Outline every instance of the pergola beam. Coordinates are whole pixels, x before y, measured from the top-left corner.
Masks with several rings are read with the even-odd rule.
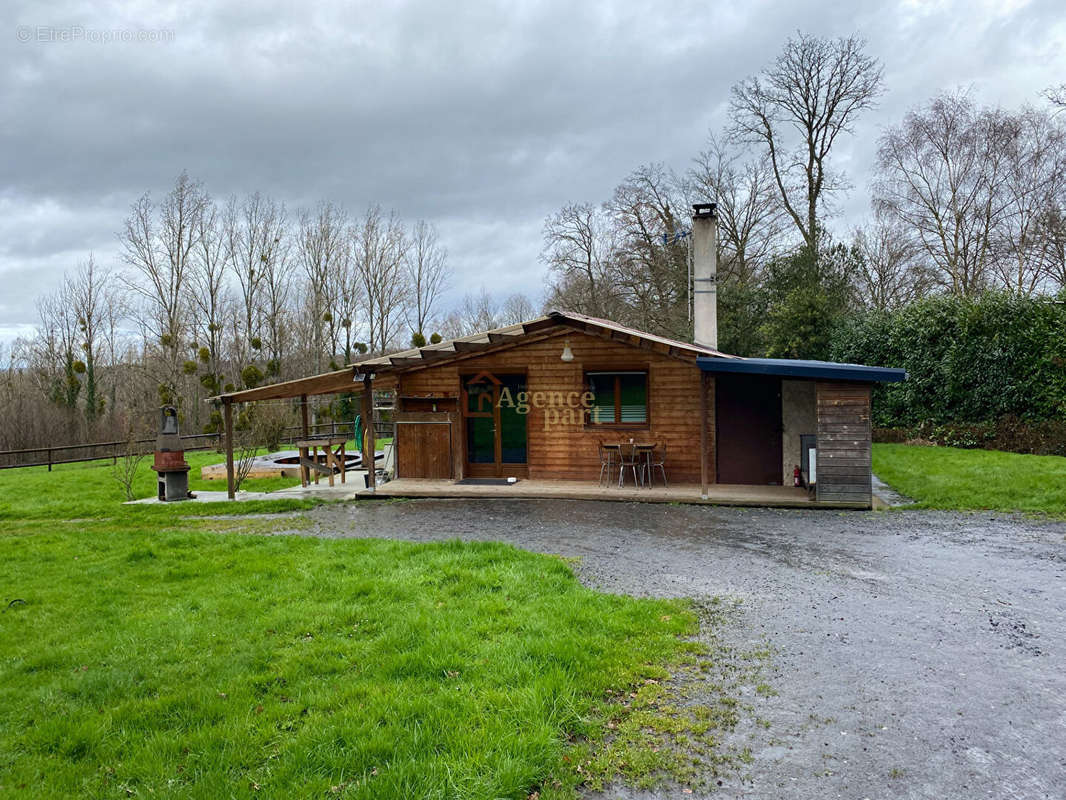
[[[310,395],[341,393],[359,390],[354,384],[355,370],[349,366],[341,370],[307,377],[229,393],[209,400],[228,399],[232,402],[252,402],[262,400],[287,399]]]
[[[467,342],[455,341],[453,345],[456,353],[462,353],[477,352],[485,349],[492,345],[492,343],[488,341],[482,342]]]

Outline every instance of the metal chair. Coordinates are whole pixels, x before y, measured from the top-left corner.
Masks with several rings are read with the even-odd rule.
[[[599,480],[600,485],[609,485],[611,476],[616,463],[615,458],[619,453],[619,446],[605,444],[601,441],[599,444],[600,473]]]
[[[635,488],[639,488],[640,484],[638,479],[639,455],[638,446],[631,444],[619,445],[620,460],[619,463],[619,474],[618,485],[621,489],[624,485],[624,478],[626,467],[630,468],[633,476],[634,484]]]
[[[648,485],[650,489],[650,484],[646,478],[646,474],[650,473],[653,451],[658,445],[654,443],[638,443],[634,445],[635,451],[635,456],[639,469],[640,481],[641,485]]]
[[[665,470],[665,463],[667,446],[664,443],[661,447],[655,446],[648,454],[647,462],[645,466],[648,471],[648,486],[651,488],[654,471],[655,468],[659,468],[663,481],[664,488],[668,485]]]

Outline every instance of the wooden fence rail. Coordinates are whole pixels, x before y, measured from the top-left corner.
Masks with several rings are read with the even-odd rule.
[[[16,450],[0,451],[0,469],[6,469],[39,466],[46,466],[50,472],[54,464],[75,463],[106,459],[116,460],[124,455],[130,442],[120,441],[68,445],[49,445],[41,447]],[[198,450],[219,448],[220,438],[217,433],[188,435],[180,437],[186,450]],[[138,447],[138,452],[150,453],[154,450],[155,438],[137,440],[132,443]]]
[[[50,472],[54,464],[76,463],[107,459],[114,461],[124,456],[129,443],[124,441],[113,441],[67,445],[48,445],[40,447],[0,451],[0,469],[46,466]],[[185,450],[191,451],[212,449],[221,450],[223,437],[218,433],[184,435],[180,436]],[[354,435],[354,423],[334,421],[309,425],[312,436],[334,436],[341,434]],[[289,445],[304,437],[301,426],[286,427],[281,441]],[[139,446],[139,452],[150,453],[154,450],[155,438],[137,439],[134,444]],[[391,428],[376,430],[376,436],[391,435]]]

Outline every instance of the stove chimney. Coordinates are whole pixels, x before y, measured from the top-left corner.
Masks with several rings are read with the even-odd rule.
[[[717,350],[717,230],[716,203],[693,204],[692,232],[694,343]]]

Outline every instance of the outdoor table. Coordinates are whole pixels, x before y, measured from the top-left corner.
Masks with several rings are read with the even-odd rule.
[[[310,484],[310,472],[314,471],[314,482],[317,486],[319,479],[319,473],[326,472],[328,476],[330,487],[334,486],[334,469],[338,470],[340,474],[340,480],[343,485],[346,481],[346,460],[345,451],[347,437],[328,437],[324,438],[304,440],[296,442],[300,457],[301,486],[306,487]],[[318,448],[322,448],[325,459],[325,465],[319,464],[317,458]]]

